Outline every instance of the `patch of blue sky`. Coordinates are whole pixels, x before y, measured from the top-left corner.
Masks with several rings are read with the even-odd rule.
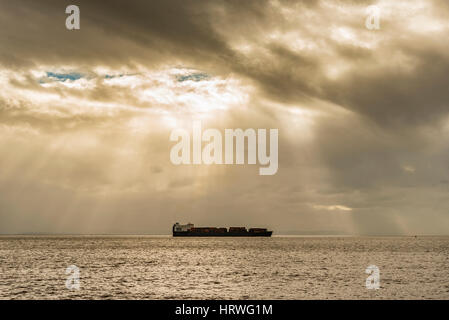
[[[205,73],[191,73],[193,74],[183,75],[177,75],[176,78],[178,82],[191,81],[196,81],[196,82],[204,80],[209,78],[209,75]]]
[[[80,73],[74,72],[66,73],[62,73],[46,72],[47,77],[50,78],[54,79],[54,80],[63,82],[67,80],[74,81],[81,79],[84,76]]]
[[[106,79],[108,79],[121,78],[127,76],[133,76],[141,74],[139,73],[133,73],[129,74],[115,74],[115,75],[107,74],[103,77]]]
[[[107,74],[103,77],[106,79],[111,79],[119,77],[119,78],[124,76],[123,74],[117,75],[109,75]]]

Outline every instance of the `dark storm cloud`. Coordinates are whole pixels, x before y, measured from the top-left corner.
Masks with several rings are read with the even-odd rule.
[[[446,52],[427,51],[410,49],[402,52],[416,61],[416,65],[411,72],[397,67],[381,69],[369,72],[360,71],[350,74],[340,81],[326,84],[327,88],[328,99],[338,104],[346,107],[371,119],[382,125],[389,126],[412,126],[429,123],[438,123],[449,111],[449,91],[447,87],[449,83],[449,58]],[[405,50],[398,48],[391,48],[391,50]]]
[[[121,1],[78,1],[77,5],[81,8],[82,26],[78,32],[69,32],[65,27],[65,9],[72,1],[47,1],[20,1],[16,2],[2,1],[1,5],[2,9],[0,22],[1,30],[0,35],[2,39],[1,62],[6,65],[16,65],[36,63],[66,63],[88,64],[97,63],[117,65],[130,64],[137,62],[151,65],[163,59],[189,56],[194,60],[211,56],[214,60],[231,54],[225,43],[212,29],[210,25],[212,17],[207,12],[207,7],[196,1],[133,1],[126,4]]]

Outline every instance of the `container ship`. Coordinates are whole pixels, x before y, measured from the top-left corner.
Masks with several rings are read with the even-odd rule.
[[[246,227],[230,227],[229,229],[221,227],[195,227],[193,224],[189,223],[185,225],[182,225],[177,222],[173,226],[172,230],[173,234],[173,237],[271,237],[272,232],[264,228],[254,228],[246,229]]]

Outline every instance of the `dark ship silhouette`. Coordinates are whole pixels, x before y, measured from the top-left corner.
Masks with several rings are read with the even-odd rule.
[[[185,225],[182,225],[177,222],[173,225],[172,231],[174,237],[271,237],[272,232],[264,228],[251,228],[247,230],[245,227],[230,227],[229,229],[225,228],[211,227],[195,227],[193,224],[189,223]]]

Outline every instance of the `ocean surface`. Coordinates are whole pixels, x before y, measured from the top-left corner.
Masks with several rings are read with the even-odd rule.
[[[174,238],[167,236],[0,236],[0,299],[267,299],[449,299],[449,237],[283,237],[261,238]],[[378,266],[380,273],[380,290],[366,289],[366,268],[371,265]],[[69,290],[66,286],[67,279],[66,268],[74,264],[79,270],[79,290]]]

